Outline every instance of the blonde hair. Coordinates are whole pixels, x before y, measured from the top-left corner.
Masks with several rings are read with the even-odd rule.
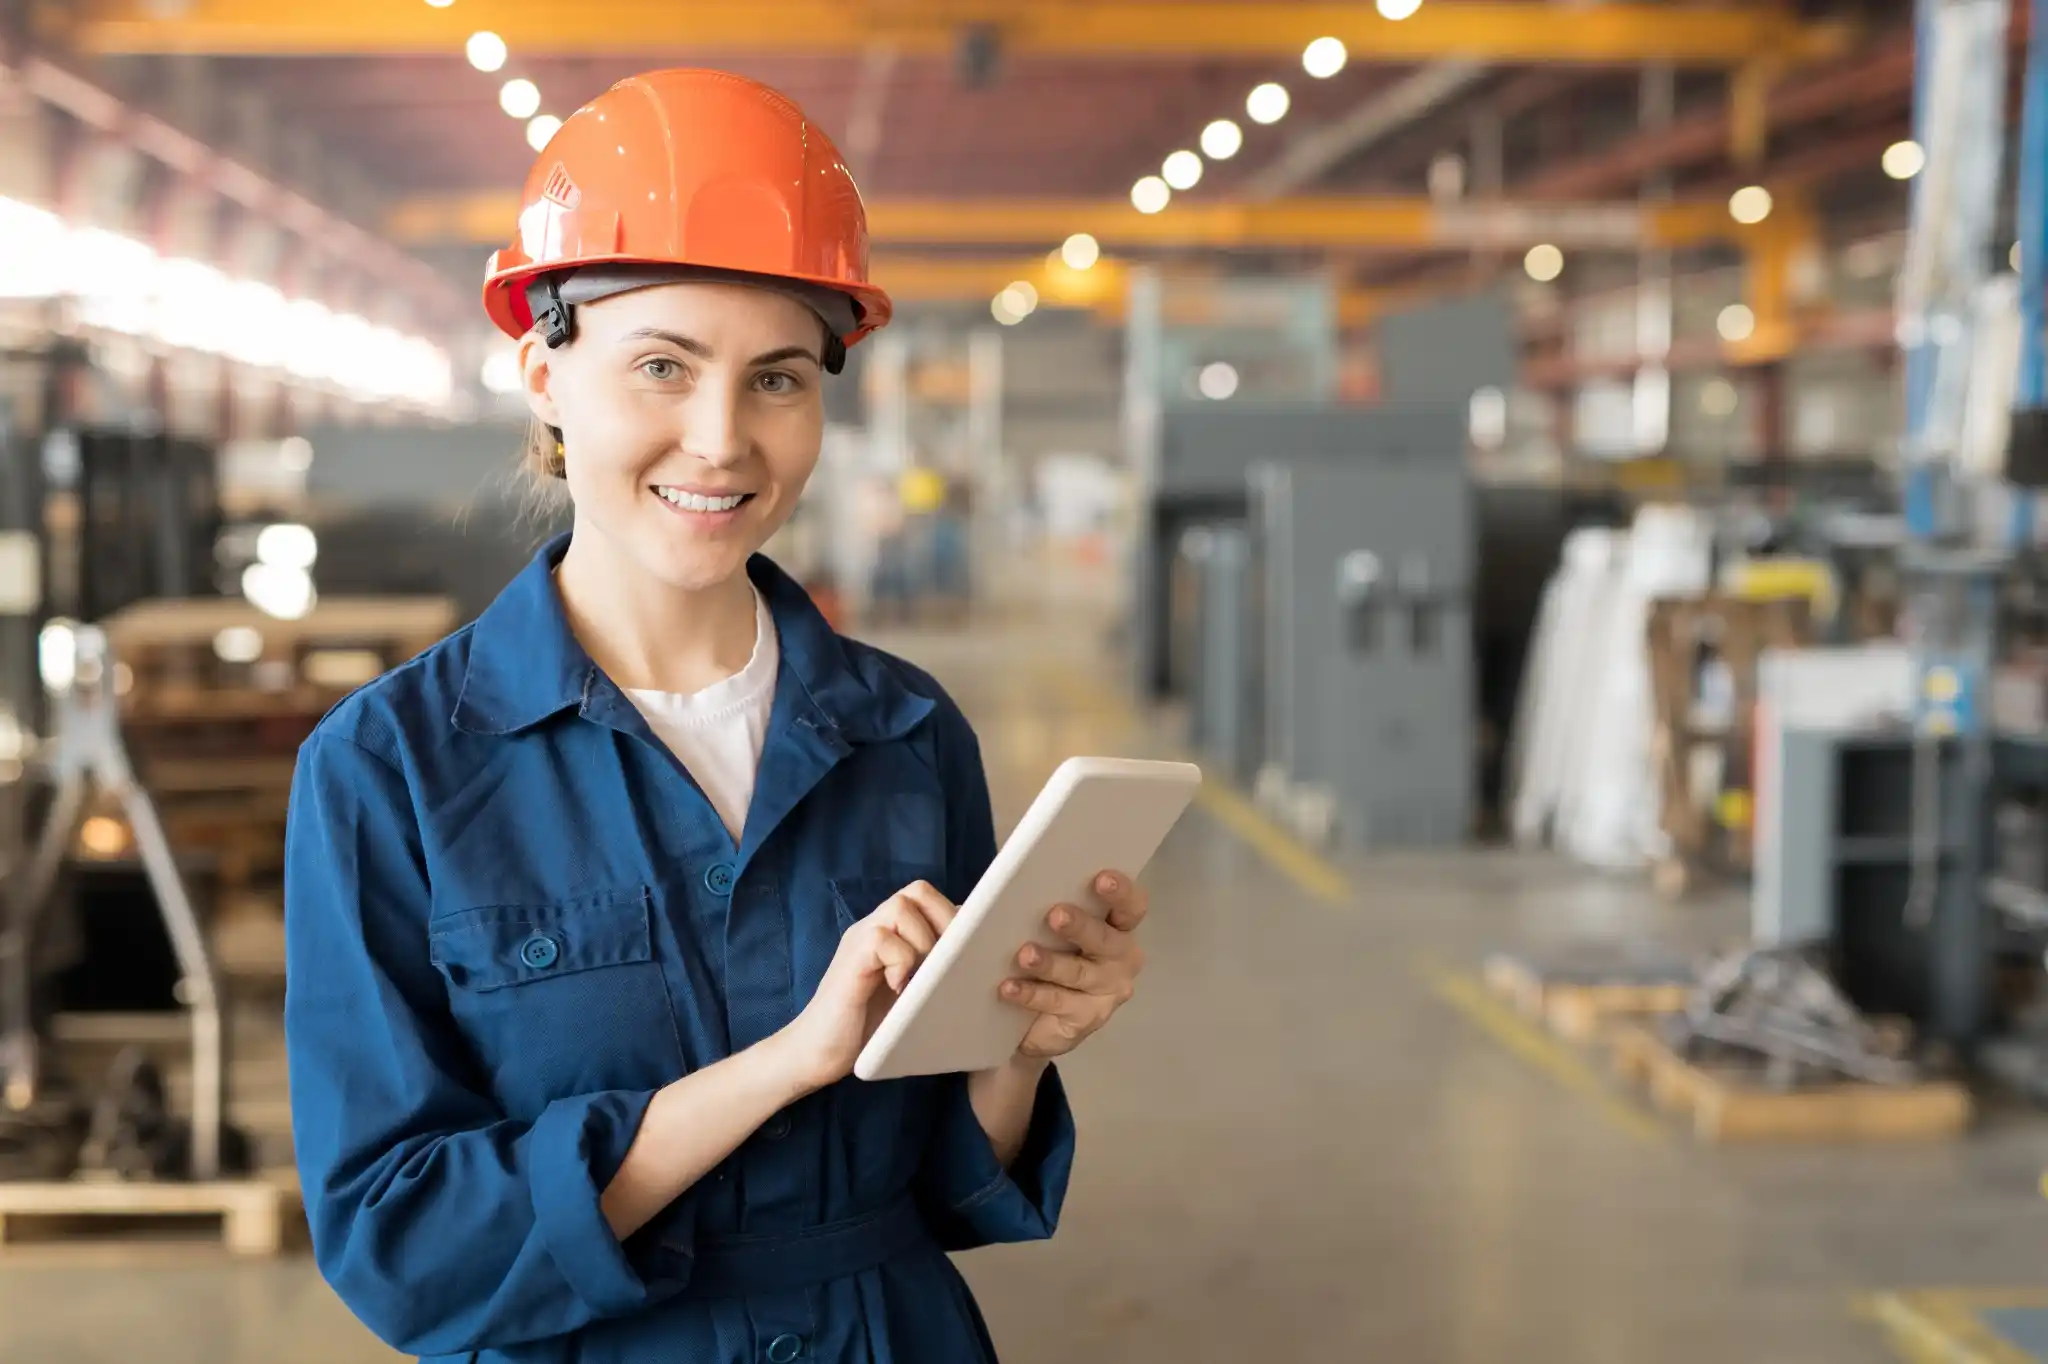
[[[530,423],[518,464],[517,481],[523,484],[520,520],[534,526],[550,526],[569,504],[560,429],[556,429],[533,419]]]
[[[521,470],[544,487],[548,481],[558,481],[566,478],[562,432],[535,419],[530,422],[520,461]]]

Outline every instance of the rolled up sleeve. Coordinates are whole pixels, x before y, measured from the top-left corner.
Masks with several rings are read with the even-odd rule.
[[[571,1332],[597,1320],[624,1315],[683,1290],[688,1257],[660,1257],[664,1278],[619,1243],[604,1218],[600,1199],[640,1127],[652,1092],[610,1091],[558,1099],[527,1123],[509,1119],[479,1081],[476,1063],[450,1012],[442,979],[431,963],[426,926],[431,902],[417,816],[402,774],[393,763],[344,737],[316,734],[301,751],[291,798],[286,856],[287,1040],[296,1153],[317,1263],[335,1292],[370,1329],[399,1351],[429,1356],[500,1347]]]
[[[925,1162],[923,1188],[926,1219],[945,1250],[963,1250],[985,1245],[1047,1239],[1056,1232],[1076,1146],[1074,1120],[1056,1067],[1048,1067],[1041,1079],[1029,1128],[1019,1155],[1007,1168],[1001,1165],[971,1105],[965,1075],[942,1076],[936,1128]]]

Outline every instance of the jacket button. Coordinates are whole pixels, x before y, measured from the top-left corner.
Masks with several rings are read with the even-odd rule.
[[[734,867],[726,863],[717,863],[705,872],[704,883],[712,894],[722,897],[731,894],[735,881]]]
[[[535,934],[524,942],[520,950],[520,957],[523,963],[532,969],[544,970],[553,966],[559,958],[559,947],[554,939],[544,934]]]
[[[760,1131],[768,1140],[779,1141],[787,1137],[792,1129],[792,1123],[787,1113],[778,1113],[767,1122]]]
[[[769,1343],[766,1352],[766,1357],[770,1364],[789,1364],[799,1358],[803,1351],[803,1342],[800,1337],[792,1334],[784,1334],[776,1337]]]

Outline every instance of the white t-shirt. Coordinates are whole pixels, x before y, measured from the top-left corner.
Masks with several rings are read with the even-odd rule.
[[[741,836],[771,715],[779,668],[779,644],[773,619],[761,594],[755,590],[757,637],[751,659],[740,672],[693,694],[646,690],[626,691],[658,737],[668,745],[708,797],[736,842]]]

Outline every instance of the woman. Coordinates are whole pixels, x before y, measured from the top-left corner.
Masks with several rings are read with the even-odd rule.
[[[319,1265],[350,1308],[396,1348],[457,1360],[956,1364],[994,1356],[978,1311],[945,1251],[1052,1234],[1067,1183],[1075,1131],[1052,1061],[1102,1025],[1132,990],[1145,896],[1123,876],[1103,882],[1110,923],[1055,907],[1049,917],[1078,955],[1022,950],[1005,994],[1039,1014],[1013,1061],[991,1072],[869,1085],[848,1079],[864,1036],[993,857],[996,841],[974,732],[938,685],[905,662],[835,636],[797,585],[754,552],[789,515],[821,450],[821,386],[853,342],[889,319],[888,298],[865,281],[865,213],[833,144],[774,91],[722,73],[674,70],[626,80],[569,119],[533,169],[515,243],[492,259],[485,304],[519,346],[540,465],[567,484],[575,520],[474,624],[340,704],[303,748],[293,794],[287,868],[288,1034],[298,1158]]]

